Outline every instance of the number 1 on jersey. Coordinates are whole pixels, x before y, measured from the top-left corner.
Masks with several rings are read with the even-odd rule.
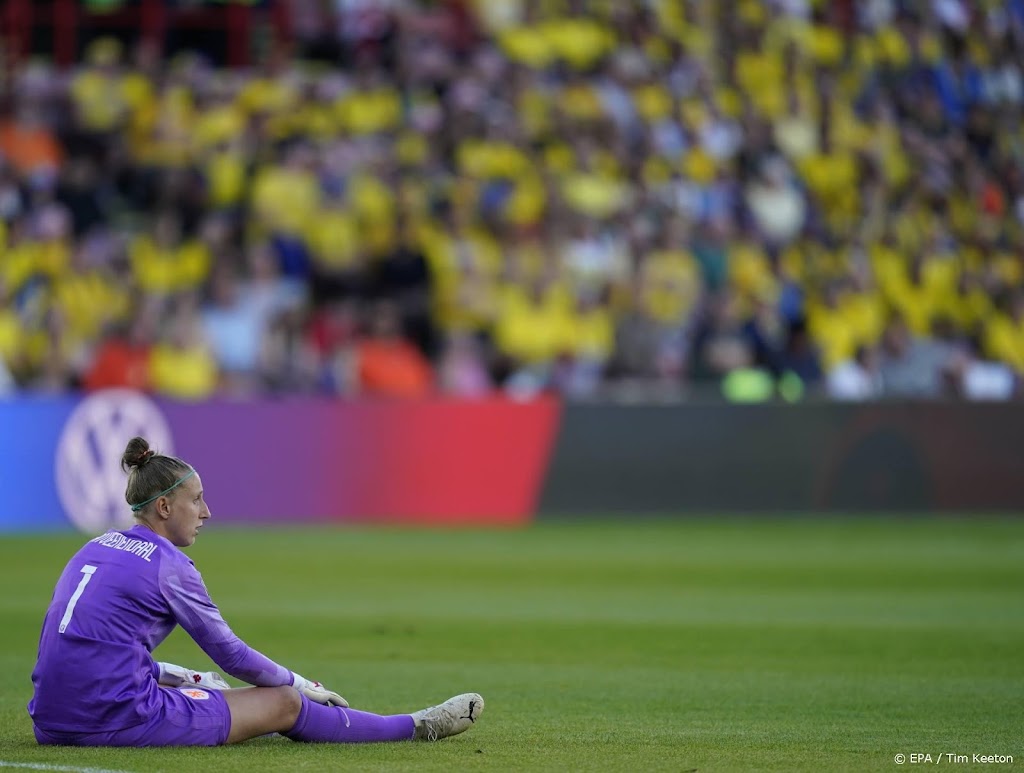
[[[68,625],[72,619],[75,607],[85,588],[96,571],[97,567],[90,565],[84,565],[81,570],[83,576],[74,593],[69,601],[59,626],[59,633],[63,634]]]

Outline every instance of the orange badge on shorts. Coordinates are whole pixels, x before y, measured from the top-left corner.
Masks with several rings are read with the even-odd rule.
[[[209,693],[201,689],[189,688],[187,689],[180,689],[181,692],[188,697],[194,700],[205,700],[209,699]]]

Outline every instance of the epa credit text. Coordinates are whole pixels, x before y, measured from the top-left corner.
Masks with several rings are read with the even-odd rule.
[[[954,765],[959,764],[1014,764],[1014,759],[1013,755],[995,754],[982,754],[978,753],[970,754],[912,752],[908,754],[895,754],[894,761],[900,765],[907,763],[912,764]]]

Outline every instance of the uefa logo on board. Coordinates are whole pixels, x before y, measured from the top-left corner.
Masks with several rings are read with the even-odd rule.
[[[145,437],[158,453],[173,454],[172,436],[169,426],[159,407],[145,395],[129,390],[113,389],[94,393],[78,404],[65,423],[56,448],[55,473],[58,496],[68,520],[85,533],[101,533],[109,529],[129,528],[135,520],[125,500],[126,475],[120,468],[120,460],[128,440],[137,435]]]

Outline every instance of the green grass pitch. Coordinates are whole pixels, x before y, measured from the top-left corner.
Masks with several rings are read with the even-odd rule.
[[[417,530],[360,528],[247,530],[210,525],[190,552],[227,619],[244,639],[273,658],[341,692],[355,707],[385,713],[415,710],[463,691],[481,691],[488,704],[480,723],[468,733],[436,744],[298,745],[277,736],[217,749],[107,750],[37,747],[26,711],[39,625],[56,577],[82,537],[8,536],[0,539],[0,768],[16,763],[123,771],[217,770],[500,771],[530,770],[657,771],[853,771],[917,769],[910,754],[947,754],[1012,754],[1012,765],[938,763],[958,770],[1024,768],[1024,519],[710,519],[565,522],[515,530]],[[204,669],[213,665],[179,630],[156,653],[162,659]],[[902,769],[893,762],[896,754],[908,755]]]

